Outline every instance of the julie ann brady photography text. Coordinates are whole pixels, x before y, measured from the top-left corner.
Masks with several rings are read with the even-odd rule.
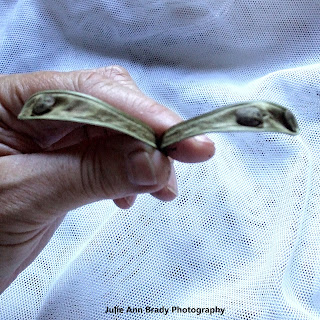
[[[123,314],[161,314],[165,315],[172,314],[188,314],[201,315],[205,314],[210,315],[224,315],[226,309],[218,306],[212,307],[181,307],[177,306],[165,307],[166,306],[158,307],[153,307],[149,306],[141,307],[137,307],[129,306],[125,307],[117,306],[107,307],[105,313],[111,314],[115,314],[119,315]]]

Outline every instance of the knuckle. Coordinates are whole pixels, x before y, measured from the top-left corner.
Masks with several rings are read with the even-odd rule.
[[[104,75],[109,78],[115,80],[120,80],[131,79],[129,72],[126,69],[119,65],[112,65],[104,68]]]
[[[83,71],[76,74],[74,81],[74,87],[76,91],[88,93],[91,92],[93,88],[102,89],[118,84],[125,85],[132,85],[133,81],[128,71],[122,67],[118,65],[113,65],[93,70]]]
[[[74,81],[74,86],[77,91],[82,92],[86,92],[92,88],[97,86],[98,85],[103,83],[105,86],[106,81],[100,73],[95,71],[92,71],[88,72],[80,72],[77,76]]]
[[[127,70],[124,68],[118,65],[113,65],[111,66],[105,67],[103,71],[102,72],[105,78],[109,80],[132,89],[134,90],[138,90],[138,89],[134,81]]]

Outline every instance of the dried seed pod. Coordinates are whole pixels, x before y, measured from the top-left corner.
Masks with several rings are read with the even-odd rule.
[[[277,116],[280,114],[282,115],[287,109],[279,105],[270,102],[262,101],[252,101],[218,108],[213,111],[185,121],[178,124],[168,129],[164,134],[159,144],[161,150],[172,144],[181,140],[204,133],[213,132],[223,132],[246,131],[263,132],[267,131],[272,132],[280,132],[293,135],[298,134],[298,127],[285,125],[283,117]],[[292,119],[290,123],[294,123]]]
[[[141,121],[114,107],[92,96],[77,92],[61,90],[48,90],[41,91],[31,96],[26,102],[18,116],[19,119],[44,119],[76,122],[109,128],[129,135],[154,147],[157,147],[155,133],[152,128]]]

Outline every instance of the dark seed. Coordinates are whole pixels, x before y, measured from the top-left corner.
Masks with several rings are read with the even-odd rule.
[[[35,103],[32,112],[33,115],[41,115],[47,113],[52,110],[53,107],[55,103],[56,102],[54,97],[51,95],[43,95],[45,96],[41,96]]]
[[[292,112],[288,110],[287,109],[284,113],[284,124],[286,127],[288,129],[293,132],[296,132],[298,127],[297,121],[296,120]]]
[[[253,127],[257,127],[261,125],[263,122],[263,117],[261,112],[258,108],[253,106],[249,106],[249,107],[242,108],[237,110],[235,114],[237,123],[241,125]]]

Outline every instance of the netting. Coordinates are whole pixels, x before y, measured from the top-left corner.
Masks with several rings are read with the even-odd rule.
[[[162,202],[148,195],[141,195],[131,210],[121,210],[107,200],[91,204],[70,212],[47,246],[35,260],[0,297],[0,319],[109,319],[277,319],[320,319],[320,215],[319,211],[320,179],[319,157],[320,83],[320,2],[316,0],[228,0],[220,1],[126,0],[52,1],[19,0],[0,2],[0,73],[16,73],[40,70],[73,70],[119,64],[128,70],[143,92],[187,119],[226,104],[259,99],[273,101],[290,109],[297,117],[302,133],[295,137],[273,133],[221,133],[209,134],[216,146],[216,155],[209,161],[198,164],[175,163],[180,193],[177,199],[169,203]]]

